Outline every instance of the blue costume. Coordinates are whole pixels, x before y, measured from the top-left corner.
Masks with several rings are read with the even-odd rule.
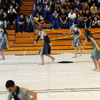
[[[0,51],[4,49],[7,49],[6,44],[6,39],[4,35],[6,34],[5,30],[1,29],[0,30],[0,41],[1,39],[0,44]]]
[[[81,45],[81,39],[80,36],[77,40],[76,38],[79,34],[78,27],[73,27],[74,34],[73,45],[75,47],[77,47]]]
[[[51,54],[51,51],[50,40],[48,36],[49,35],[44,35],[43,31],[42,33],[41,31],[40,34],[37,39],[36,41],[37,43],[40,37],[42,37],[40,38],[44,40],[44,44],[41,50],[40,51],[40,55],[44,55]]]
[[[96,59],[94,60],[99,60],[100,58],[100,52],[96,47],[96,46],[90,38],[92,38],[90,37],[94,38],[92,34],[91,33],[86,37],[87,39],[87,41],[91,42],[92,45],[94,49],[91,55],[91,58]],[[85,30],[85,35],[88,31],[89,32],[91,31]]]

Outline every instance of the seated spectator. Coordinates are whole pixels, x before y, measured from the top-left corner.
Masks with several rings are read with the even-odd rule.
[[[99,21],[97,17],[96,16],[92,22],[92,28],[100,28],[100,19]]]
[[[39,25],[40,25],[44,23],[44,19],[42,15],[40,15],[37,13],[35,18],[35,22]]]
[[[73,9],[69,12],[71,13],[68,13],[69,25],[69,29],[72,25],[72,22],[74,22],[77,16],[76,17],[76,13],[74,13]]]
[[[32,14],[30,12],[26,20],[27,28],[27,32],[34,32],[35,28],[35,22]]]
[[[13,7],[13,5],[11,5],[10,8],[9,10],[8,8],[8,15],[10,13],[10,9],[12,9],[13,9],[13,12],[16,13],[17,13],[15,9]]]
[[[85,18],[86,28],[90,28],[91,26],[91,22],[92,16],[91,18],[92,15],[89,9],[86,10]]]
[[[73,4],[72,2],[73,9],[78,9],[76,10],[82,9],[82,5],[79,0],[74,0]]]
[[[3,12],[3,17],[4,27],[6,30],[7,26],[8,17],[6,12]]]
[[[57,11],[59,15],[61,15],[61,11],[62,7],[61,8],[60,4],[55,4],[55,8]]]
[[[25,19],[24,14],[21,14],[19,18],[18,26],[18,30],[19,34],[20,32],[24,32],[25,30]]]
[[[7,12],[8,10],[7,6],[5,4],[2,8],[3,13],[4,12]]]
[[[43,12],[40,6],[38,5],[36,9],[34,11],[33,16],[36,17],[36,15],[38,12],[40,16],[41,13],[43,16]]]
[[[99,7],[100,7],[100,0],[97,0],[98,5],[96,6]]]
[[[66,14],[64,9],[62,7],[60,18],[60,27],[64,29],[64,28],[68,28],[68,18]]]
[[[88,1],[87,3],[86,1],[83,5],[83,9],[82,7],[83,10],[89,9]]]
[[[59,29],[59,16],[57,12],[57,10],[55,10],[51,17],[52,27],[54,29]]]
[[[85,18],[85,14],[83,12],[85,11],[80,10],[78,16],[77,22],[79,27],[81,28],[85,28],[85,20],[84,22]]]
[[[16,4],[17,2],[19,6],[22,6],[22,0],[15,0]]]
[[[72,4],[68,1],[70,0],[65,0],[64,5],[65,6],[70,6]]]
[[[97,6],[96,8],[95,3],[93,3],[93,5],[90,10],[92,11],[90,12],[94,15],[96,15],[97,11]]]
[[[10,9],[10,11],[8,15],[8,24],[11,25],[15,25],[17,17],[16,13],[13,12],[13,9]]]
[[[51,15],[50,13],[50,9],[49,5],[46,5],[44,11],[44,19],[46,23],[50,23],[50,19]]]
[[[18,3],[14,2],[16,1],[14,0],[12,2],[13,7],[16,11],[18,13],[20,11]]]

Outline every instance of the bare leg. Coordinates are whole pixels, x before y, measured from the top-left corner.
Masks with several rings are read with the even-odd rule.
[[[100,70],[100,61],[98,60],[96,60],[97,63],[99,67],[99,72]]]
[[[78,47],[78,48],[80,52],[80,57],[82,55],[82,51],[81,47]]]
[[[72,58],[77,58],[77,47],[73,47],[75,48],[75,56]]]
[[[98,70],[97,64],[95,60],[92,58],[93,64],[94,62],[95,68],[92,70],[94,71]]]
[[[54,62],[55,58],[48,54],[49,55],[45,55],[52,59],[52,62]]]
[[[5,58],[3,52],[4,51],[0,51],[2,58],[1,60],[5,60]]]
[[[42,61],[41,65],[44,65],[44,55],[41,55],[41,59]]]

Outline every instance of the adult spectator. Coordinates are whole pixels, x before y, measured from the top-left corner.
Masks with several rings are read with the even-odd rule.
[[[64,9],[62,7],[60,18],[60,27],[64,29],[64,28],[68,28],[68,18],[66,14]]]
[[[94,2],[93,5],[90,10],[92,11],[90,12],[94,15],[98,14],[97,13],[97,8]]]
[[[26,20],[27,26],[27,32],[34,32],[35,28],[35,22],[32,14],[30,12]]]
[[[69,25],[69,29],[72,25],[72,24],[75,20],[77,16],[76,17],[76,13],[74,13],[73,9],[69,12],[71,13],[68,13]]]
[[[12,9],[13,9],[13,12],[17,14],[17,13],[14,7],[13,6],[12,4],[10,7],[11,8],[9,9],[8,10],[8,15],[10,12],[10,9]]]
[[[43,16],[43,12],[40,6],[38,5],[36,9],[34,11],[33,16],[36,17],[36,15],[38,12],[40,16],[41,13]]]
[[[8,24],[11,25],[15,25],[17,17],[16,13],[13,12],[13,9],[10,9],[10,11],[8,15]]]
[[[51,17],[52,27],[54,29],[59,29],[59,16],[57,12],[57,10],[55,10]]]
[[[92,15],[89,9],[86,10],[85,18],[86,28],[90,28],[91,27],[91,23]]]
[[[8,19],[7,12],[3,12],[3,18],[4,26],[5,30],[7,27],[7,23]]]
[[[48,4],[45,6],[44,13],[44,19],[46,23],[50,23],[50,16],[51,18],[50,8]]]
[[[35,18],[35,22],[39,25],[43,24],[44,23],[44,19],[43,16],[38,13],[37,13]]]
[[[72,2],[73,9],[78,9],[76,10],[82,9],[82,4],[78,1],[80,0],[74,0],[73,4]]]
[[[97,17],[96,16],[92,22],[92,28],[100,28],[100,19],[99,21]]]
[[[24,32],[25,30],[25,24],[26,20],[25,19],[24,14],[21,14],[19,18],[18,27],[18,32],[21,33],[19,32]]]

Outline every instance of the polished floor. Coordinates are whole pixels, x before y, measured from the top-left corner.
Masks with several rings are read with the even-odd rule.
[[[85,54],[82,56],[80,56],[76,59],[72,58],[73,56],[73,54],[63,54],[59,55],[52,55],[56,58],[55,63],[51,63],[51,61],[49,58],[45,57],[45,62],[47,63],[43,66],[39,65],[41,61],[40,57],[39,55],[19,56],[10,55],[12,56],[6,56],[6,60],[4,61],[0,61],[0,100],[7,100],[7,93],[5,87],[5,82],[10,79],[14,80],[18,86],[25,87],[32,90],[36,91],[38,95],[38,100],[100,100],[100,72],[93,72],[92,70],[94,67],[93,63],[92,63],[90,58],[90,54]],[[74,63],[57,63],[61,61],[65,61],[64,62],[68,61],[72,61]]]

